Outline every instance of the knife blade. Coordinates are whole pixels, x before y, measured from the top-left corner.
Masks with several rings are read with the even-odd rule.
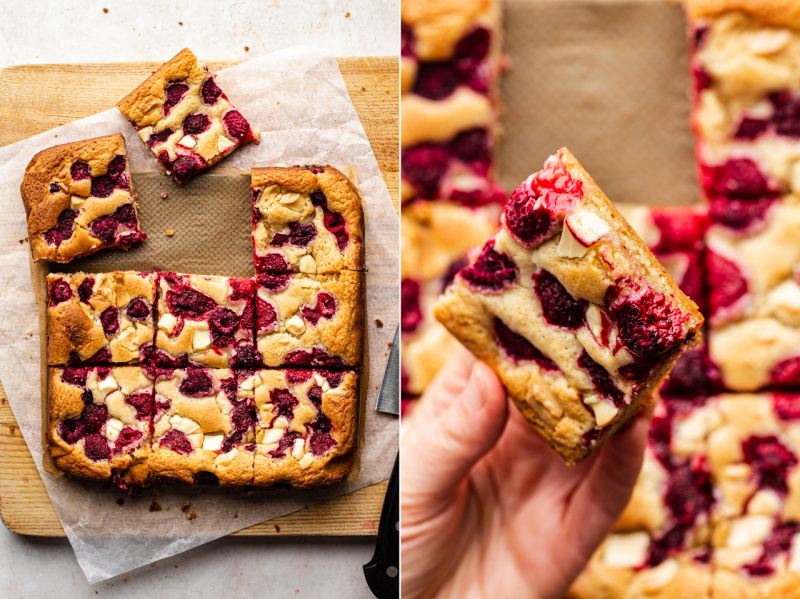
[[[376,403],[375,410],[390,413],[398,416],[400,412],[399,365],[399,326],[397,327],[394,338]]]

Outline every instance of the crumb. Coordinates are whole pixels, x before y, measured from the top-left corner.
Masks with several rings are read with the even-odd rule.
[[[108,8],[104,8],[102,9],[104,13],[108,13],[109,12]]]
[[[248,46],[244,46],[244,50],[247,51],[249,51],[249,47]]]
[[[235,519],[239,518],[238,517],[238,513],[235,513],[233,517]]]
[[[185,516],[187,520],[191,521],[196,518],[197,518],[197,515],[195,511],[190,509],[191,510],[186,511]]]
[[[388,348],[391,348],[393,346],[393,342],[389,342],[387,345]]]
[[[126,585],[130,580],[130,574],[126,574],[123,580],[123,581]]]
[[[16,429],[16,425],[12,423],[13,424],[9,424],[9,430],[12,435],[13,435]]]
[[[362,86],[361,89],[362,92],[365,92],[366,91],[366,87],[364,86]]]
[[[176,563],[174,566],[177,570],[178,566]]]
[[[167,236],[172,236],[174,233],[174,231],[170,229],[171,230],[167,230],[166,233]]]
[[[350,12],[346,12],[345,17],[349,17],[350,16]]]
[[[150,512],[154,512],[161,511],[162,509],[161,505],[155,500],[154,499],[151,505],[150,504],[149,510]]]
[[[160,195],[162,199],[166,199],[168,197],[168,193],[165,191],[166,192],[162,192]]]
[[[276,532],[280,532],[280,526],[276,524],[274,526]]]
[[[28,241],[28,237],[25,238],[20,240],[19,241],[20,245],[21,245]]]
[[[278,105],[281,103],[278,101],[275,103]]]
[[[183,512],[187,512],[187,510],[189,510],[191,504],[190,501],[186,501],[182,506],[181,509]]]
[[[383,322],[379,319],[375,319],[375,323],[378,328],[382,328],[383,326]]]
[[[118,498],[116,501],[116,503],[120,506],[124,505],[125,502],[124,498]]]
[[[178,22],[178,23],[181,27],[183,24],[183,22]]]
[[[163,508],[168,511],[169,509],[170,511],[170,506],[168,505],[167,505]]]

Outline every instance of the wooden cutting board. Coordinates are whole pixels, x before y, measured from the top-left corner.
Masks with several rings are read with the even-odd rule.
[[[61,125],[114,107],[116,102],[145,79],[158,67],[160,63],[135,63],[62,65],[26,65],[0,70],[0,147],[19,141]],[[338,58],[340,70],[364,129],[370,141],[396,209],[399,205],[399,59],[394,57]],[[3,391],[0,386],[0,516],[7,527],[16,533],[40,536],[65,536],[62,528]],[[234,535],[376,535],[386,485],[385,481],[358,491],[240,531]],[[207,63],[212,71],[218,71],[241,61],[212,61]]]

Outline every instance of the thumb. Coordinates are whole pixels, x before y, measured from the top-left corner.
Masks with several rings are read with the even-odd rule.
[[[423,505],[432,506],[449,501],[457,488],[467,477],[474,464],[494,446],[503,431],[507,418],[507,406],[504,389],[496,374],[485,364],[476,362],[472,368],[467,383],[446,409],[433,418],[415,419],[404,437],[404,453],[401,471],[401,486],[406,500],[419,501]]]

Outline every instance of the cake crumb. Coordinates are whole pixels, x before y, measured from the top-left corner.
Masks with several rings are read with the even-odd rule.
[[[160,196],[162,199],[166,199],[168,197],[168,193],[165,191],[160,194]]]
[[[171,230],[167,230],[166,233],[167,236],[171,236],[174,235],[174,231],[170,229]]]
[[[190,501],[185,501],[181,508],[181,509],[183,512],[187,512],[189,509],[191,505]]]
[[[364,86],[362,86],[361,89],[362,92],[365,92],[366,91],[366,87]]]
[[[16,425],[12,423],[13,424],[9,424],[9,430],[12,435],[14,434],[16,429]]]
[[[350,16],[350,12],[346,12],[345,17],[349,17]]]
[[[108,13],[109,11],[109,9],[108,8],[104,8],[102,9],[104,13]]]
[[[182,24],[184,23],[179,21],[178,23],[180,26],[184,25]]]
[[[28,241],[28,237],[25,238],[20,240],[19,241],[20,245],[21,245]]]
[[[191,521],[198,517],[195,511],[190,509],[191,510],[186,511],[185,516],[187,520]]]
[[[249,51],[249,47],[248,46],[244,46],[244,50],[247,51]]]
[[[378,328],[382,328],[383,326],[383,322],[379,319],[375,319],[375,323]]]
[[[116,501],[116,503],[120,506],[124,505],[125,502],[124,498],[118,498]]]
[[[233,517],[235,519],[239,518],[238,517],[238,513],[235,513]]]
[[[150,512],[154,512],[161,511],[162,509],[161,505],[156,501],[154,499],[151,505],[150,504],[149,510]]]
[[[387,345],[388,348],[391,348],[393,346],[393,342],[389,342]]]
[[[123,577],[123,581],[126,585],[130,580],[130,574],[126,574],[124,578]]]
[[[280,532],[280,526],[276,524],[274,526],[276,532]]]

